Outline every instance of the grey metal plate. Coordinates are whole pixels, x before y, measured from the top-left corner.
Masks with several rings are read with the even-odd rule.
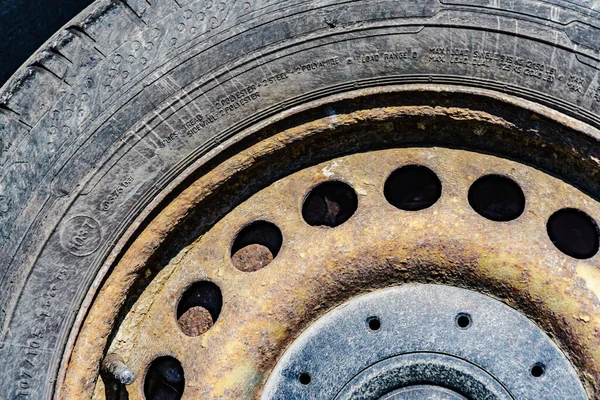
[[[435,354],[441,357],[457,359],[489,374],[495,383],[489,385],[501,384],[513,399],[587,399],[586,394],[572,366],[561,351],[546,334],[520,313],[504,304],[482,294],[454,287],[438,285],[411,284],[378,291],[356,298],[326,314],[302,334],[283,356],[268,381],[262,399],[335,399],[351,381],[371,372],[376,364],[394,357],[410,354]],[[456,317],[461,315],[470,315],[470,325],[464,329],[458,325]],[[437,384],[434,372],[432,381],[422,375],[410,384]],[[376,330],[369,328],[368,320],[375,316],[380,319],[380,327]],[[540,376],[532,375],[532,367],[541,363],[544,373]],[[302,384],[299,378],[301,374],[310,374],[310,383]],[[388,382],[388,391],[392,392],[398,386]],[[508,398],[504,394],[478,398]]]

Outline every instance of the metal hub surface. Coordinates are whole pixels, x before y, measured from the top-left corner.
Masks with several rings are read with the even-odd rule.
[[[428,384],[417,392],[395,392],[398,399],[420,392],[441,394],[448,389],[465,398],[476,400],[483,399],[587,399],[586,394],[574,370],[564,355],[542,331],[522,315],[504,304],[481,294],[454,287],[435,285],[408,284],[399,287],[386,289],[356,298],[328,313],[306,330],[286,352],[269,378],[262,399],[313,399],[376,400],[396,389]],[[543,373],[537,377],[536,367],[542,368]]]
[[[459,400],[466,400],[466,398],[450,390],[440,387],[425,385],[417,385],[399,389],[382,397],[381,400]]]

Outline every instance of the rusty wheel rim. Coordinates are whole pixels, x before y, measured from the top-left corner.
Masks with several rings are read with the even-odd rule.
[[[130,399],[144,398],[144,382],[149,367],[157,357],[170,356],[180,361],[185,373],[185,398],[256,398],[282,352],[309,325],[328,310],[361,293],[408,282],[441,283],[479,291],[499,299],[522,312],[552,336],[576,368],[590,396],[594,393],[600,370],[599,335],[600,323],[597,257],[573,257],[556,246],[548,234],[547,221],[560,209],[576,209],[593,219],[600,216],[600,208],[589,185],[585,191],[540,170],[515,161],[473,151],[434,147],[394,148],[406,138],[398,137],[376,146],[357,140],[366,129],[384,137],[400,125],[417,134],[438,131],[443,124],[457,124],[471,140],[506,140],[509,131],[525,132],[528,128],[487,109],[405,105],[392,107],[361,109],[317,119],[267,135],[215,167],[173,199],[137,237],[106,280],[83,324],[64,373],[62,396],[79,391],[89,398],[105,398],[113,382],[100,378],[99,363],[89,363],[90,348],[95,359],[117,352],[138,378],[127,389]],[[302,159],[293,170],[259,185],[251,182],[252,193],[233,206],[212,203],[216,210],[204,220],[208,227],[199,234],[185,214],[208,201],[221,184],[242,190],[248,166],[259,165],[280,152]],[[386,182],[393,172],[405,166],[419,166],[430,170],[441,180],[441,195],[430,206],[417,210],[403,210],[391,204],[384,193]],[[469,202],[469,190],[478,179],[487,176],[505,177],[516,183],[526,197],[523,212],[506,222],[483,217]],[[357,196],[357,209],[340,224],[331,218],[320,226],[312,226],[302,215],[303,204],[313,189],[325,182],[345,183]],[[561,130],[587,141],[563,115],[552,119],[537,110],[528,112],[543,134],[527,140],[526,146],[561,157],[566,146],[557,139]],[[178,306],[184,293],[199,281],[215,284],[222,297],[222,308],[217,313],[204,306],[188,312],[183,330],[178,322]],[[282,233],[281,248],[273,251],[270,243],[250,243],[257,246],[246,255],[231,254],[237,237],[255,223],[272,224]],[[311,163],[311,154],[301,153],[317,143],[326,149],[336,137],[351,138],[341,157],[329,156],[327,161]],[[157,254],[165,243],[172,245],[175,230],[194,240],[181,241],[176,255],[165,262]],[[566,164],[577,167],[583,152],[579,149],[565,158]],[[587,157],[586,169],[598,168]]]

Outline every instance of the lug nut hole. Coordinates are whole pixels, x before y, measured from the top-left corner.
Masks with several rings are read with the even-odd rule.
[[[570,208],[566,208],[555,212],[548,220],[547,225],[547,230],[549,237],[555,246],[563,253],[574,258],[581,259],[586,259],[592,257],[598,252],[599,246],[599,233],[597,224],[589,215],[577,209]]]
[[[367,318],[367,324],[370,330],[374,331],[378,331],[381,327],[381,322],[379,318],[375,316],[374,316]]]
[[[337,181],[323,182],[312,189],[304,201],[302,208],[302,215],[304,219],[309,225],[314,226],[336,227],[347,221],[355,212],[358,206],[358,199],[355,190],[345,183]]]
[[[394,171],[387,179],[384,186],[384,195],[388,202],[397,208],[408,211],[416,211],[428,208],[437,202],[441,195],[442,191],[441,182],[435,173],[426,167],[417,165],[408,165],[400,168]]]
[[[301,373],[299,376],[299,382],[303,385],[308,385],[311,383],[312,379],[310,374],[306,373]]]
[[[147,400],[156,400],[163,399],[176,400],[181,399],[185,386],[185,378],[183,369],[181,363],[176,359],[169,356],[156,358],[151,364],[146,374],[144,382],[144,395]]]
[[[468,329],[472,324],[472,319],[470,315],[466,313],[460,313],[456,316],[455,321],[457,326],[462,329]]]
[[[282,234],[279,228],[275,225],[269,222],[263,221],[257,221],[247,226],[240,231],[233,243],[231,249],[231,259],[234,266],[238,269],[244,272],[253,272],[265,267],[276,257],[280,250],[283,242]]]
[[[468,201],[472,208],[479,214],[484,217],[493,221],[505,222],[513,220],[517,218],[523,213],[525,206],[525,197],[523,192],[519,185],[511,179],[500,175],[486,175],[476,180],[471,186],[468,193]]]
[[[177,318],[178,324],[183,333],[189,336],[198,336],[209,330],[216,322],[220,314],[223,302],[221,292],[218,286],[211,282],[206,281],[202,281],[194,284],[184,292],[180,299],[177,309]]]
[[[530,372],[533,377],[541,377],[545,372],[545,365],[542,363],[535,363],[531,368]]]

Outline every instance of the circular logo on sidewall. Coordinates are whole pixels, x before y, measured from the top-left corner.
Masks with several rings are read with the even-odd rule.
[[[76,256],[86,256],[91,254],[96,251],[100,244],[102,236],[100,224],[93,218],[86,216],[76,216],[69,220],[64,226],[61,232],[60,238],[62,247],[70,253]]]

